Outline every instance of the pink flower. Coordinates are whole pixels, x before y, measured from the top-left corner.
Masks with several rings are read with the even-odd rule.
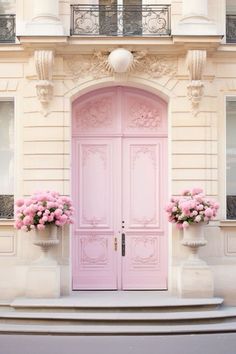
[[[60,226],[71,223],[74,209],[72,208],[72,204],[70,198],[66,196],[60,196],[59,192],[51,191],[38,191],[29,198],[23,199],[23,198],[16,201],[15,218],[15,228],[20,229],[27,231],[36,228],[40,230],[44,229],[48,223],[54,223]]]
[[[201,216],[199,215],[197,215],[194,220],[195,220],[195,222],[199,223],[201,220]]]
[[[25,216],[23,220],[23,224],[27,226],[31,224],[32,222],[32,218],[29,216]]]
[[[177,197],[171,197],[171,202],[167,205],[166,210],[168,216],[168,220],[173,223],[176,223],[178,229],[185,228],[194,223],[212,220],[216,215],[217,211],[219,207],[219,204],[212,200],[206,197],[203,193],[202,189],[198,188],[193,188],[191,191],[187,189],[183,191],[181,196]],[[68,219],[66,222],[67,223],[71,222]]]
[[[62,214],[63,213],[61,209],[56,209],[54,213],[54,214],[56,217],[60,217]]]
[[[24,205],[24,199],[20,199],[16,200],[15,205],[18,207],[22,207],[20,206]]]
[[[205,216],[209,218],[211,218],[213,216],[213,212],[211,208],[207,208],[205,211]]]

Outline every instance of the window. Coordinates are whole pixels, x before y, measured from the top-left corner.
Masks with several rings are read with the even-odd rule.
[[[226,0],[226,42],[229,43],[236,43],[236,5],[235,0]]]
[[[13,197],[14,191],[14,101],[0,101],[0,218],[13,218],[13,209],[14,201]]]
[[[100,7],[99,16],[100,30],[100,34],[105,35],[116,35],[119,33],[125,36],[142,35],[142,0],[125,0],[121,1],[113,0],[100,0],[99,3]]]
[[[227,198],[226,202],[227,206],[227,219],[236,219],[236,137],[236,97],[228,97],[226,101],[226,192]]]

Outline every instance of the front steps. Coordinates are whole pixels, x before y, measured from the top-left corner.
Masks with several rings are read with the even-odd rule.
[[[236,308],[222,307],[223,300],[219,298],[207,299],[180,299],[172,297],[166,297],[154,292],[80,292],[74,296],[55,299],[16,299],[12,303],[0,305],[0,333],[35,334],[99,335],[122,335],[143,334],[147,335],[170,334],[176,334],[230,332],[236,332]]]

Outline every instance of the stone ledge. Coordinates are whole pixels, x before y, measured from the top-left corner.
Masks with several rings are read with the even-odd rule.
[[[220,220],[219,227],[222,228],[227,227],[225,228],[230,227],[236,227],[236,220]]]

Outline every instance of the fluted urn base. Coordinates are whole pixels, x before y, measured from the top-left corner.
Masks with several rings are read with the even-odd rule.
[[[199,248],[208,244],[204,237],[204,231],[205,225],[202,223],[190,225],[188,229],[184,229],[184,234],[183,239],[181,243],[189,249],[189,256],[182,264],[179,270],[178,285],[178,292],[181,297],[196,298],[206,298],[213,297],[214,293],[214,287],[213,274],[210,268],[205,261],[200,258],[198,252]]]
[[[40,230],[35,230],[35,234],[33,244],[40,247],[42,252],[41,253],[40,257],[34,261],[34,264],[49,265],[56,265],[57,263],[56,259],[54,257],[51,253],[50,250],[52,249],[59,244],[58,235],[58,227],[52,224],[53,225],[47,225],[44,230],[38,231]]]
[[[35,231],[34,239],[33,243],[41,248],[41,254],[39,258],[35,260],[29,268],[26,281],[26,291],[25,296],[32,298],[56,298],[60,296],[60,267],[58,264],[52,251],[59,243],[58,236],[58,228],[54,225],[47,225],[44,231]]]

